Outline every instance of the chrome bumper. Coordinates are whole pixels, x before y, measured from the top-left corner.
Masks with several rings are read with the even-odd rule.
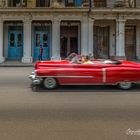
[[[36,78],[35,72],[32,72],[28,77],[30,80],[31,78],[31,85],[34,86],[41,84],[42,79],[41,79],[37,77]]]

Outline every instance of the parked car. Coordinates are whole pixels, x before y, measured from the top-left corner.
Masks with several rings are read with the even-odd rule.
[[[29,77],[30,78],[32,82],[32,86],[41,85],[48,89],[53,89],[60,85],[116,85],[121,89],[130,89],[135,83],[139,83],[140,81],[140,64],[135,62],[132,62],[124,60],[102,60],[96,59],[98,60],[92,60],[93,64],[86,64],[76,63],[76,61],[65,60],[57,61],[51,61],[53,60],[47,61],[42,61],[36,62],[35,67],[35,69]]]

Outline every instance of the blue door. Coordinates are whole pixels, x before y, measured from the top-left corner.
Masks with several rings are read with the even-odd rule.
[[[79,7],[82,5],[82,0],[75,0],[75,4],[78,8]]]
[[[23,54],[23,35],[22,31],[9,31],[8,36],[8,59],[11,60],[20,60],[22,58]]]
[[[40,52],[40,48],[42,47],[43,48],[42,55],[42,60],[48,60],[49,58],[49,35],[47,31],[37,31],[36,30],[35,35],[34,39],[35,37],[34,46],[34,61],[39,60]]]

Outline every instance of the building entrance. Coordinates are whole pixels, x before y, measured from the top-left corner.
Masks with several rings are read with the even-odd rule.
[[[61,26],[61,57],[62,59],[67,57],[70,53],[74,53],[72,52],[78,53],[78,26],[69,26],[71,27],[65,26]]]
[[[126,26],[125,29],[125,53],[126,57],[128,60],[132,60],[136,59],[136,26]]]
[[[36,31],[35,34],[34,40],[35,38],[34,45],[34,61],[39,60],[48,60],[49,58],[49,42],[48,37],[49,39],[48,32],[46,31]]]
[[[20,60],[22,58],[23,54],[23,32],[19,30],[17,31],[10,31],[9,29],[8,36],[8,59],[11,60]]]
[[[32,50],[33,56],[33,61],[42,60],[49,60],[50,58],[50,33],[51,23],[48,21],[33,21],[32,26],[33,24],[33,43],[32,41],[33,47],[33,52]]]
[[[101,58],[105,59],[109,58],[109,26],[105,27],[103,27],[95,26],[94,29],[94,57],[97,58]]]

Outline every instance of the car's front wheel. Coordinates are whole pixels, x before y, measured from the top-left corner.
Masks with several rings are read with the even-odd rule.
[[[56,79],[52,77],[48,77],[44,79],[43,84],[45,88],[49,89],[53,89],[57,87],[58,85],[58,83]]]
[[[125,90],[130,89],[133,85],[133,83],[129,82],[120,82],[118,85],[119,88]]]

